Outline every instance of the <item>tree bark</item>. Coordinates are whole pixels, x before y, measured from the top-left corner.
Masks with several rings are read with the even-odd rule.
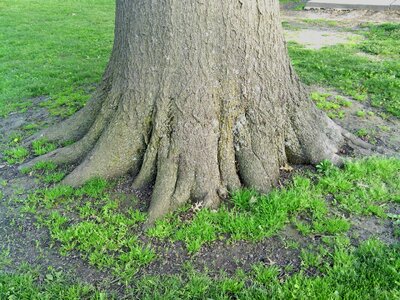
[[[229,191],[245,186],[266,192],[278,182],[280,168],[288,163],[314,164],[326,158],[339,164],[339,149],[347,143],[355,143],[355,139],[339,127],[313,105],[290,64],[280,22],[278,0],[205,0],[201,1],[163,0],[117,0],[115,40],[111,58],[101,85],[96,95],[86,107],[70,120],[65,121],[63,130],[50,129],[40,135],[52,140],[75,139],[76,143],[38,158],[63,163],[81,162],[62,182],[76,187],[94,176],[112,178],[131,172],[135,175],[134,187],[139,188],[155,182],[149,213],[150,222],[190,200],[201,202],[208,207],[216,207]]]

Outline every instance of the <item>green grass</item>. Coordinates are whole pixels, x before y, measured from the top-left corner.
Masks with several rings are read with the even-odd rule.
[[[319,50],[315,50],[307,49],[295,43],[289,43],[289,50],[293,63],[302,80],[308,84],[318,84],[333,87],[350,96],[356,100],[363,101],[370,99],[372,106],[380,107],[400,118],[400,69],[399,38],[400,24],[384,24],[382,25],[369,25],[366,32],[362,32],[367,39],[354,45],[340,45],[323,48]],[[357,54],[360,50],[379,57],[379,60],[372,60]]]
[[[25,160],[29,155],[29,151],[25,147],[19,146],[5,151],[4,154],[4,158],[7,163],[11,164],[15,164],[24,162]]]
[[[385,206],[390,202],[400,202],[400,184],[397,179],[400,175],[400,160],[394,159],[371,158],[365,160],[346,163],[344,169],[340,169],[325,161],[317,166],[318,173],[305,176],[295,176],[292,183],[284,188],[262,195],[248,189],[240,190],[233,194],[230,203],[223,204],[218,210],[201,209],[195,213],[189,212],[187,207],[157,222],[147,233],[152,238],[167,242],[180,241],[184,242],[189,253],[194,254],[204,245],[219,240],[233,241],[244,240],[256,242],[276,234],[289,223],[293,223],[303,235],[316,234],[330,236],[347,232],[351,226],[351,222],[342,216],[345,212],[361,215],[375,215],[386,219]],[[61,252],[65,254],[73,250],[79,250],[90,263],[98,267],[110,269],[115,273],[127,280],[137,272],[139,268],[151,262],[157,255],[149,244],[144,244],[137,239],[140,227],[146,219],[146,215],[130,207],[134,206],[136,200],[129,200],[127,204],[124,198],[113,197],[108,191],[108,184],[103,180],[96,179],[77,190],[67,186],[58,186],[39,190],[30,195],[24,206],[24,211],[36,214],[40,223],[48,228],[53,239],[59,242]],[[181,222],[181,215],[193,214],[187,221]],[[47,166],[38,167],[53,170],[52,166]],[[331,197],[329,209],[327,197]]]
[[[307,24],[321,26],[333,27],[337,27],[339,25],[338,21],[333,20],[319,19],[302,19],[301,21]]]
[[[31,98],[44,96],[48,99],[45,103],[52,113],[64,116],[72,114],[84,104],[93,90],[94,84],[98,83],[109,57],[113,39],[114,13],[114,0],[87,0],[83,1],[71,0],[22,0],[18,1],[10,0],[3,0],[0,4],[0,41],[0,74],[0,117],[14,111],[24,109],[32,104]]]
[[[42,182],[49,184],[56,183],[60,182],[64,177],[65,176],[65,172],[64,171],[60,171],[54,163],[50,162],[37,162],[33,167],[29,168],[25,168],[21,170],[21,173],[25,174],[29,174],[37,178]]]
[[[34,156],[38,156],[43,155],[52,151],[58,148],[57,144],[46,141],[48,140],[41,139],[34,141],[29,149],[21,145],[21,142],[24,138],[18,134],[10,136],[10,141],[8,145],[8,150],[3,151],[4,157],[3,159],[9,164],[20,164],[24,162],[30,155]]]
[[[286,299],[398,299],[400,295],[400,266],[399,245],[388,246],[376,240],[368,240],[364,242],[357,248],[351,246],[348,239],[341,237],[324,239],[324,243],[317,249],[303,250],[301,256],[301,269],[290,276],[284,268],[277,266],[270,266],[260,263],[253,265],[251,270],[247,271],[238,270],[232,277],[222,273],[217,276],[211,276],[206,273],[198,273],[188,266],[184,272],[180,275],[146,276],[134,282],[133,287],[130,291],[130,296],[138,299]],[[29,270],[21,274],[8,274],[0,273],[0,299],[108,299],[112,297],[87,285],[69,282],[61,272],[50,268],[44,276],[44,280],[39,284],[39,273]],[[311,270],[318,270],[321,275],[309,275]]]
[[[341,96],[331,96],[333,95],[326,93],[322,93],[314,92],[312,93],[311,94],[311,98],[315,103],[318,108],[326,112],[329,117],[332,118],[342,118],[345,116],[345,112],[342,109],[346,107],[350,107],[352,104],[350,101]]]
[[[3,77],[0,81],[0,117],[17,110],[24,109],[33,103],[29,99],[43,96],[48,98],[45,104],[53,114],[68,116],[84,105],[94,88],[94,84],[98,83],[107,62],[112,45],[113,33],[114,1],[108,0],[93,1],[57,0],[47,1],[23,0],[18,2],[6,0],[0,4],[0,37],[8,42],[0,44],[0,73]],[[382,25],[368,25],[362,33],[367,39],[354,47],[345,46],[328,47],[319,51],[307,50],[293,44],[290,48],[291,56],[298,72],[306,83],[315,83],[333,86],[356,99],[364,100],[370,97],[373,105],[382,107],[396,116],[400,116],[399,49],[399,24],[384,24]],[[384,61],[372,61],[354,54],[358,50],[383,57]],[[280,3],[297,3],[302,4],[300,0],[285,0]]]
[[[311,178],[302,176],[296,176],[291,184],[280,190],[274,190],[266,195],[261,195],[251,190],[240,190],[232,195],[232,209],[225,205],[216,211],[204,209],[199,211],[190,222],[179,222],[179,213],[173,214],[166,218],[157,222],[155,227],[149,230],[148,234],[153,237],[164,239],[170,239],[185,242],[188,251],[192,253],[196,252],[205,244],[228,237],[231,240],[246,240],[257,241],[275,234],[291,221],[297,226],[298,230],[304,234],[316,233],[330,235],[345,232],[350,228],[350,222],[342,217],[331,216],[325,198],[332,194],[334,198],[334,203],[339,210],[362,215],[377,215],[381,217],[386,217],[382,205],[388,202],[400,202],[400,184],[398,180],[400,176],[400,160],[390,159],[371,158],[363,161],[348,162],[343,171],[326,162],[321,163],[318,167],[320,173],[317,184],[313,184]]]
[[[91,286],[69,281],[61,271],[57,271],[53,268],[49,268],[46,273],[42,275],[38,272],[30,268],[27,270],[23,270],[19,273],[15,274],[8,274],[0,271],[0,299],[15,300],[19,299],[42,300],[58,299],[69,300],[91,299],[96,300],[103,300],[107,299],[106,293],[100,291]]]
[[[235,276],[228,277],[223,275],[216,278],[201,273],[191,272],[178,276],[147,277],[138,282],[132,294],[141,299],[294,299],[398,299],[400,295],[400,259],[398,246],[387,246],[375,240],[370,240],[363,243],[356,249],[350,246],[348,241],[337,240],[329,251],[325,251],[324,259],[308,254],[302,256],[303,269],[289,277],[279,266],[254,265],[252,272],[240,272]],[[309,276],[306,271],[308,267],[319,266],[324,275]]]
[[[38,156],[43,155],[56,149],[57,147],[58,146],[54,143],[51,143],[43,139],[39,139],[41,140],[37,140],[32,143],[32,149],[35,156]]]
[[[359,47],[364,52],[385,57],[390,57],[398,59],[400,55],[400,23],[385,23],[387,24],[375,25],[363,25],[367,30],[364,34],[366,38]]]
[[[8,249],[0,249],[0,270],[1,270],[10,265],[11,265],[12,262],[9,256],[10,254],[10,250]]]
[[[357,161],[346,164],[344,172],[340,172],[335,169],[329,171],[328,176],[322,177],[317,186],[326,193],[333,195],[335,203],[342,209],[353,214],[375,214],[379,216],[384,216],[384,203],[391,202],[400,203],[400,182],[398,179],[400,176],[400,160],[396,159],[389,159],[374,158],[364,161]]]
[[[127,203],[122,199],[113,199],[106,191],[108,185],[104,180],[94,179],[86,184],[81,188],[75,190],[71,187],[59,185],[54,187],[37,190],[29,196],[23,208],[24,212],[36,213],[39,224],[48,228],[53,239],[61,244],[60,251],[63,255],[67,255],[70,251],[77,250],[93,265],[101,269],[108,269],[123,280],[129,280],[141,267],[150,263],[155,257],[154,251],[148,246],[142,243],[138,238],[139,225],[143,224],[146,218],[145,214],[129,207],[134,205],[136,200],[131,200]],[[37,166],[33,168],[52,170],[54,166],[50,165]],[[129,208],[124,208],[125,204]]]

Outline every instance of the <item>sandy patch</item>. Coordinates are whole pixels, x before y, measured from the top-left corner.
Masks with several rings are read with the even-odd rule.
[[[285,36],[287,41],[293,41],[303,45],[307,48],[314,49],[319,49],[326,46],[330,46],[338,44],[348,43],[352,39],[360,38],[361,36],[347,32],[331,31],[320,29],[302,29],[293,31],[291,30],[285,30]]]

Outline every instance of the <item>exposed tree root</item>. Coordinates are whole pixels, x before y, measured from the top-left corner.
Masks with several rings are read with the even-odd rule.
[[[73,144],[62,148],[57,149],[51,152],[36,158],[20,166],[20,169],[25,168],[30,168],[38,162],[41,161],[51,161],[58,165],[75,163],[82,159],[93,147],[96,142],[113,115],[118,104],[120,97],[113,96],[115,97],[108,97],[103,101],[99,101],[103,106],[97,110],[97,114],[92,122],[91,127],[88,129],[80,140]],[[38,138],[47,138],[51,137],[56,138],[56,136],[61,135],[62,130],[57,126],[55,126],[50,128]],[[81,119],[85,117],[79,113],[87,113],[86,107],[93,105],[93,101],[80,111],[69,119],[65,120],[61,125],[70,123],[77,120],[75,116],[79,114]],[[66,137],[74,135],[73,131],[76,127],[69,127],[64,128]],[[51,135],[46,135],[46,132],[53,134]]]
[[[21,167],[29,167],[39,161],[52,161],[59,164],[81,163],[61,183],[77,186],[94,177],[113,178],[130,172],[135,175],[134,188],[142,188],[155,181],[149,212],[149,224],[188,201],[196,201],[204,207],[216,207],[229,192],[244,186],[267,192],[278,182],[280,167],[288,164],[307,163],[315,164],[326,158],[336,164],[344,163],[339,151],[344,145],[372,152],[373,147],[357,138],[337,125],[324,114],[316,109],[301,90],[296,95],[303,94],[302,105],[306,106],[292,112],[292,103],[277,113],[291,115],[284,123],[274,122],[271,127],[271,121],[276,115],[259,110],[248,111],[235,107],[236,114],[228,114],[221,106],[215,107],[198,106],[194,109],[200,117],[191,115],[194,103],[189,105],[173,104],[167,99],[158,101],[153,109],[149,106],[131,108],[135,100],[135,93],[126,93],[121,96],[106,97],[90,128],[82,138],[74,144],[54,151],[29,162]],[[217,123],[208,122],[206,116],[216,114]],[[173,105],[179,105],[179,110],[174,109]],[[149,118],[152,122],[143,122]]]
[[[132,107],[135,95],[131,93],[126,93],[120,100],[116,111],[108,118],[109,122],[105,122],[107,125],[96,142],[92,144],[91,149],[79,166],[64,179],[62,183],[74,186],[78,186],[93,177],[112,178],[124,175],[130,171],[137,175],[140,168],[146,146],[146,142],[151,126],[150,122],[142,121],[150,118],[152,111],[151,107],[147,105]]]
[[[57,142],[61,144],[68,142],[74,142],[79,140],[84,137],[89,130],[96,119],[98,114],[103,106],[103,104],[112,93],[110,85],[111,79],[107,76],[108,72],[106,72],[102,83],[93,96],[82,109],[56,126],[52,126],[41,131],[27,138],[24,142],[24,146],[28,146],[33,142],[37,140],[44,139],[50,142]]]

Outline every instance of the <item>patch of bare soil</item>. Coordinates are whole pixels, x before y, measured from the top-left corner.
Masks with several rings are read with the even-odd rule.
[[[285,32],[286,39],[301,44],[307,48],[314,49],[319,49],[325,46],[330,46],[347,43],[351,40],[357,40],[362,39],[362,36],[349,32],[352,30],[359,29],[361,24],[372,23],[400,22],[400,12],[396,11],[379,11],[357,10],[327,10],[317,9],[315,10],[305,10],[301,11],[287,10],[282,10],[282,19],[287,25]],[[372,59],[380,59],[375,57],[368,57]],[[367,54],[360,53],[360,55],[366,56]]]
[[[312,10],[299,11],[287,10],[281,10],[282,19],[285,21],[291,22],[291,21],[295,22],[302,19],[309,19],[331,21],[335,21],[340,23],[338,24],[348,27],[357,27],[362,24],[367,23],[376,23],[399,22],[400,18],[400,11],[381,11],[359,10],[350,10],[318,9]]]
[[[365,141],[373,145],[387,148],[395,152],[400,153],[400,119],[386,113],[382,110],[372,106],[367,102],[363,102],[355,101],[350,98],[341,95],[332,89],[328,89],[317,86],[312,86],[311,90],[334,95],[340,95],[352,103],[350,107],[343,107],[342,110],[346,113],[342,119],[338,118],[334,119],[335,122],[349,131],[358,136]]]
[[[301,247],[306,247],[306,243],[299,244],[299,248],[294,249],[289,246],[286,230],[277,236],[266,239],[260,242],[256,243],[241,241],[234,242],[220,241],[215,242],[209,245],[204,245],[199,252],[192,256],[189,255],[185,249],[183,243],[179,242],[174,243],[166,242],[160,243],[154,242],[160,254],[159,258],[148,266],[142,269],[138,275],[172,275],[181,273],[185,265],[189,262],[196,270],[207,273],[212,276],[218,276],[223,272],[229,275],[234,275],[238,269],[249,271],[254,264],[262,264],[268,266],[276,266],[289,271],[285,274],[290,274],[300,269],[300,262],[299,255]]]
[[[322,29],[320,28],[316,29],[306,28],[308,29],[285,30],[285,34],[286,40],[296,42],[303,45],[304,47],[312,49],[319,49],[326,46],[332,46],[334,45],[348,43],[350,39],[361,38],[360,36],[352,33],[348,32],[339,31],[331,29]]]

